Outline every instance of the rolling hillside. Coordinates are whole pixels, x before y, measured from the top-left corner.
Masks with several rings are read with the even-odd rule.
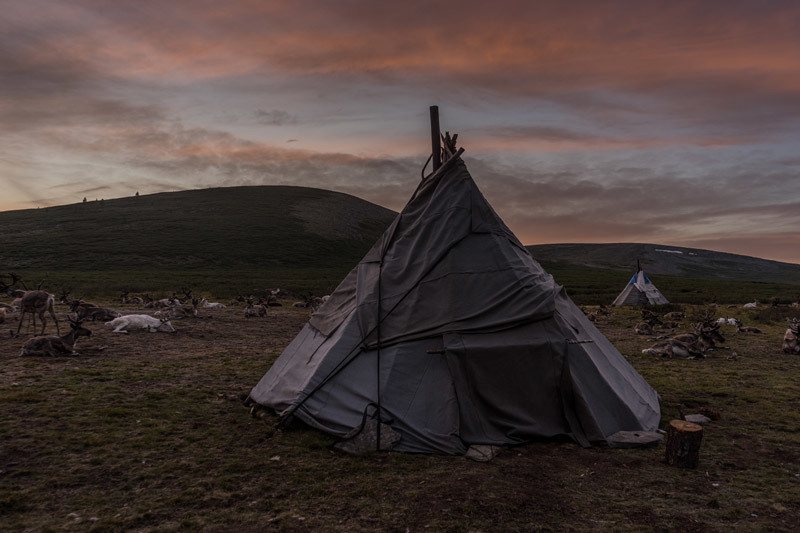
[[[220,188],[166,193],[29,210],[0,212],[0,273],[15,271],[34,284],[44,279],[49,289],[67,286],[84,295],[113,293],[123,288],[166,294],[184,285],[216,295],[233,295],[259,287],[277,287],[323,294],[331,291],[371,246],[396,215],[392,211],[349,195],[318,189],[282,186]],[[651,244],[561,244],[529,246],[533,255],[579,303],[609,303],[627,281],[638,257],[667,297],[674,301],[693,302],[796,297],[800,280],[800,266],[731,254]]]
[[[355,264],[395,216],[392,211],[349,195],[318,189],[283,186],[219,188],[165,193],[36,209],[0,213],[0,266],[3,270],[47,270],[170,269],[187,270],[229,268],[238,269],[329,267]]]
[[[704,279],[743,280],[747,281],[800,284],[800,265],[785,263],[729,253],[698,249],[652,244],[621,243],[617,244],[553,244],[527,246],[533,256],[542,263],[556,263],[579,267],[598,269],[623,270],[629,273],[635,269],[637,259],[641,260],[642,267],[650,274]]]

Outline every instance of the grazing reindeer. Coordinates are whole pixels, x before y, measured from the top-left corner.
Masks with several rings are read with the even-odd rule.
[[[33,323],[34,334],[36,330],[36,316],[38,315],[42,323],[41,335],[45,333],[46,323],[45,313],[49,313],[56,325],[57,333],[60,334],[59,324],[54,309],[54,295],[40,289],[32,290],[16,290],[0,280],[0,290],[5,291],[9,295],[19,299],[19,305],[20,315],[18,327],[16,334],[19,335],[24,318],[26,314],[31,314]],[[13,282],[22,281],[18,276],[11,274]]]
[[[21,349],[20,356],[75,356],[79,355],[74,349],[75,343],[79,337],[89,337],[93,334],[89,329],[82,327],[80,320],[75,320],[69,319],[70,332],[63,336],[46,336],[35,337],[28,340]]]
[[[114,333],[119,333],[128,334],[128,330],[141,329],[151,332],[174,332],[176,331],[168,318],[160,319],[147,315],[138,314],[134,315],[127,315],[116,318],[113,320],[105,323],[105,326],[112,328]]]
[[[800,354],[800,320],[794,317],[789,323],[789,327],[786,331],[783,341],[783,352],[787,354]]]

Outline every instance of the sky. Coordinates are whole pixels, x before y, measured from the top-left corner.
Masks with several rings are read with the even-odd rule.
[[[399,210],[413,192],[430,149],[428,105],[439,104],[443,129],[458,132],[470,172],[488,200],[524,243],[587,242],[645,242],[700,247],[800,263],[800,3],[774,1],[486,2],[482,1],[426,2],[192,0],[168,1],[0,0],[0,210],[56,205],[89,199],[218,186],[287,184],[333,189]]]

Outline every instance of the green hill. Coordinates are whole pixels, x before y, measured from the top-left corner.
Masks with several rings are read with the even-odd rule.
[[[395,216],[392,211],[348,195],[319,189],[281,186],[219,188],[165,193],[36,209],[0,213],[0,263],[3,269],[24,270],[190,269],[299,267],[303,268],[355,263]]]
[[[330,292],[376,240],[395,216],[394,212],[352,196],[325,190],[285,186],[219,188],[165,193],[28,210],[0,212],[0,273],[14,271],[34,285],[43,279],[50,291],[66,285],[82,295],[107,294],[123,289],[167,294],[183,285],[224,297],[259,288],[274,287],[319,293]],[[800,282],[800,266],[732,254],[651,244],[561,244],[529,246],[533,255],[579,303],[608,303],[623,288],[638,257],[668,299],[685,302],[763,300],[773,297],[796,298]]]
[[[612,244],[552,244],[527,246],[531,253],[537,260],[547,263],[561,263],[579,267],[631,271],[635,270],[637,260],[641,260],[641,265],[649,274],[707,279],[719,279],[800,284],[800,265],[780,262],[753,257],[709,250],[653,244],[627,243],[614,243]]]

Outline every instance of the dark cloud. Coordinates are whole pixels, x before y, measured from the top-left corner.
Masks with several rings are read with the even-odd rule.
[[[258,109],[254,113],[256,120],[259,124],[266,125],[281,126],[289,124],[297,124],[297,117],[288,113],[288,112],[281,110],[274,110],[266,111],[262,109]]]

